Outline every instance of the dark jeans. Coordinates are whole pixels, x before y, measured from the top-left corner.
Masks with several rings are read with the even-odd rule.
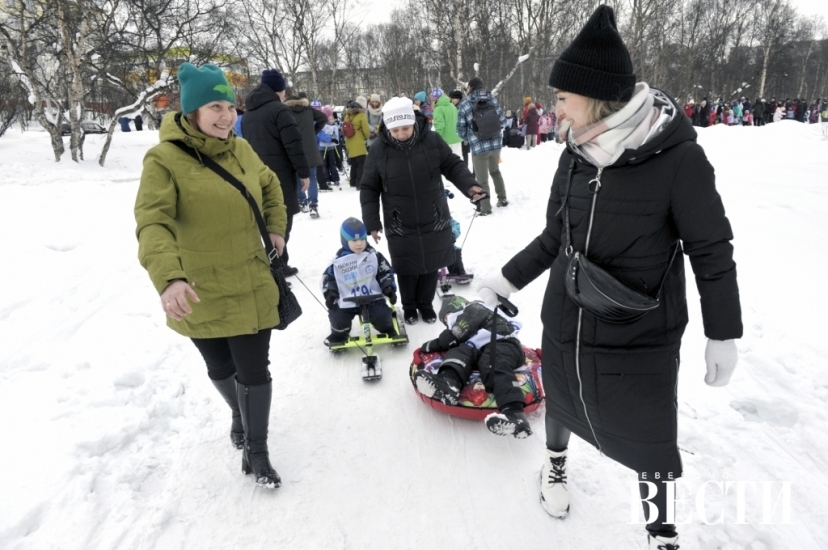
[[[438,271],[421,275],[397,275],[398,286],[399,290],[401,303],[404,311],[410,311],[418,309],[422,312],[424,310],[433,310],[432,303],[436,292],[438,277]]]
[[[358,189],[362,177],[363,171],[364,166],[367,155],[356,157],[351,157],[350,184],[351,187],[357,187]]]
[[[445,354],[441,369],[450,368],[456,371],[460,376],[464,386],[468,381],[473,370],[479,370],[482,381],[487,391],[494,393],[498,407],[502,411],[509,403],[518,403],[525,404],[524,394],[517,384],[517,380],[514,370],[524,365],[525,357],[521,343],[516,338],[508,338],[497,341],[494,363],[490,354],[491,344],[484,346],[481,351],[464,344],[452,348]]]
[[[254,386],[265,384],[271,381],[269,369],[269,345],[271,334],[271,329],[266,329],[253,334],[219,338],[190,338],[193,342],[203,357],[207,366],[209,378],[213,380],[223,380],[235,374],[238,382],[243,385]]]
[[[329,321],[333,332],[341,334],[343,341],[350,332],[353,318],[359,314],[360,308],[341,308],[335,304],[328,312]],[[382,333],[391,334],[395,333],[392,320],[392,313],[385,300],[376,300],[369,305],[369,316],[371,323],[378,332]]]

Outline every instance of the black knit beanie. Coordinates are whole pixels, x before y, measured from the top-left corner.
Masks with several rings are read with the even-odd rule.
[[[630,101],[634,89],[636,80],[630,55],[617,29],[613,10],[609,6],[600,5],[572,42],[561,54],[554,64],[549,80],[550,85],[560,90],[596,99],[611,101]]]

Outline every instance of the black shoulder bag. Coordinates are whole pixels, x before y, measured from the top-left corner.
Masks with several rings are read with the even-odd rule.
[[[278,312],[280,320],[279,324],[274,328],[282,331],[302,314],[302,309],[296,297],[290,288],[284,276],[282,262],[277,250],[273,246],[264,220],[257,204],[244,185],[235,177],[208,156],[201,156],[192,148],[180,141],[171,141],[179,148],[213,171],[237,189],[248,202],[252,210],[258,226],[270,264],[270,270],[278,288],[279,296]]]
[[[666,270],[662,278],[655,299],[628,286],[599,266],[588,259],[587,255],[598,193],[601,187],[601,167],[596,177],[589,182],[589,190],[593,195],[587,235],[584,252],[573,252],[569,219],[569,206],[568,202],[575,160],[571,160],[563,205],[566,231],[566,255],[569,259],[565,276],[565,286],[568,296],[581,308],[592,315],[606,322],[621,324],[634,322],[659,306],[661,293],[665,281],[681,243],[677,241]]]

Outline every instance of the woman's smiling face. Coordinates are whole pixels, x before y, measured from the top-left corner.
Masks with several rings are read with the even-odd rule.
[[[228,101],[221,100],[211,102],[199,108],[197,114],[197,121],[198,129],[206,135],[221,139],[227,139],[237,120],[237,116],[235,104]]]
[[[557,99],[555,110],[558,120],[568,120],[571,124],[572,130],[577,130],[583,127],[588,123],[587,116],[588,98],[580,95],[556,89],[553,89]]]

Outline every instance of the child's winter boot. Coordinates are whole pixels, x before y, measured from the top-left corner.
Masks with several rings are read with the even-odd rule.
[[[542,506],[551,516],[558,518],[564,518],[568,515],[569,507],[569,498],[567,484],[567,450],[557,452],[546,449],[547,456],[541,471],[541,494],[540,498]]]
[[[512,409],[507,408],[497,413],[492,413],[486,417],[485,422],[488,430],[497,435],[513,435],[515,438],[522,439],[529,437],[532,433],[531,427],[525,414],[522,408]]]
[[[421,394],[441,402],[446,405],[455,406],[459,404],[459,388],[455,387],[446,377],[433,374],[425,370],[419,370],[415,376],[415,383],[418,390]]]

